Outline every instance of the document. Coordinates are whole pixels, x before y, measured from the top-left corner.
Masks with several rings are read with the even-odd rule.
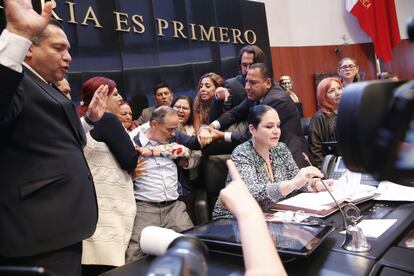
[[[386,181],[382,181],[379,185],[378,187],[378,191],[380,194],[379,196],[375,198],[375,200],[394,201],[410,201],[410,202],[414,201],[414,187],[410,187],[404,186],[390,182]]]
[[[397,222],[397,219],[365,219],[358,223],[357,226],[359,226],[366,237],[374,238],[378,238],[379,237],[386,231],[396,222]],[[345,234],[345,231],[342,231],[341,234]]]
[[[327,191],[323,192],[313,193],[302,193],[290,198],[278,202],[270,207],[271,211],[287,210],[296,211],[301,210],[306,213],[309,214],[321,216],[326,216],[334,212],[338,209],[334,201]],[[359,173],[346,172],[340,179],[336,180],[333,189],[332,193],[339,205],[343,205],[347,202],[351,202],[356,204],[367,200],[377,196],[376,192],[377,188],[372,186],[362,185],[360,183],[361,178]]]

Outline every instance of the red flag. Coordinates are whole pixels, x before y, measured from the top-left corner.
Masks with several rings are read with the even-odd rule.
[[[357,18],[361,28],[371,37],[374,45],[374,50],[378,57],[379,57],[385,62],[392,60],[392,48],[396,46],[400,41],[400,36],[397,19],[394,0],[346,0],[346,9]]]

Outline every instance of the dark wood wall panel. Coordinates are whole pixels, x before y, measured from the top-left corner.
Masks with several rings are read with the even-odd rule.
[[[281,75],[289,75],[293,78],[294,84],[294,91],[303,103],[305,117],[311,116],[315,113],[317,108],[316,101],[316,91],[314,79],[316,73],[335,72],[338,62],[344,57],[348,56],[353,57],[358,61],[360,67],[365,73],[366,80],[375,79],[376,74],[375,61],[372,43],[347,45],[338,52],[333,51],[340,45],[320,46],[294,47],[272,47],[271,51],[274,76],[277,81]],[[382,71],[391,71],[396,74],[401,78],[414,78],[414,44],[404,39],[394,50],[394,59],[390,64],[382,65]]]
[[[396,75],[402,80],[407,79],[414,79],[414,42],[407,40],[403,40],[393,51],[394,56],[392,61],[386,64],[381,64],[381,70],[391,72]]]

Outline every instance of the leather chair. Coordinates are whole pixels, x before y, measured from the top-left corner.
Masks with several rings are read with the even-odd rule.
[[[204,158],[201,164],[201,177],[199,178],[202,182],[200,186],[196,191],[195,206],[195,215],[197,224],[202,224],[206,223],[211,220],[213,210],[219,194],[220,190],[225,187],[225,182],[227,178],[228,170],[225,161],[231,157],[227,154],[225,155],[212,155]]]

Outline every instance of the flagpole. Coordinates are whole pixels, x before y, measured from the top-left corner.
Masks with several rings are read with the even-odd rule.
[[[379,59],[376,53],[374,53],[375,57],[375,61],[376,73],[376,78],[378,78],[378,77],[381,72],[380,60]]]

